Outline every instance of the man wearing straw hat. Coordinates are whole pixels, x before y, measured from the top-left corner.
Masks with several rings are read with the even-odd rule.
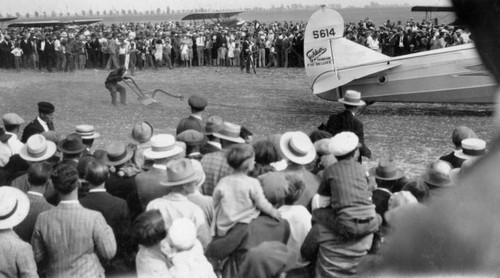
[[[23,221],[28,214],[30,208],[30,204],[27,196],[21,191],[15,188],[4,186],[0,188],[0,251],[0,275],[3,277],[38,277],[37,268],[34,257],[33,251],[30,245],[22,240],[18,236],[12,229]]]
[[[171,161],[166,165],[167,179],[160,182],[161,185],[169,188],[170,192],[169,194],[151,201],[147,206],[146,211],[157,209],[161,212],[165,222],[167,231],[174,220],[182,217],[190,219],[195,224],[197,231],[197,238],[202,243],[203,247],[207,246],[211,239],[208,226],[206,222],[204,214],[200,207],[188,200],[187,196],[196,190],[196,186],[202,175],[201,171],[195,171],[190,159],[183,158]]]
[[[361,93],[353,90],[346,90],[344,97],[338,100],[339,102],[344,104],[345,110],[335,115],[331,115],[329,119],[326,124],[327,125],[321,124],[319,128],[320,130],[324,130],[330,132],[334,136],[339,133],[344,131],[348,131],[352,132],[357,135],[358,138],[361,145],[360,149],[360,155],[371,159],[371,150],[365,145],[364,140],[364,133],[363,126],[362,122],[355,117],[358,112],[360,108],[366,104],[361,98]],[[361,156],[359,159],[361,160]]]
[[[95,139],[99,138],[101,133],[95,132],[94,127],[95,126],[91,125],[83,124],[85,125],[80,125],[76,126],[76,128],[75,132],[82,138],[82,142],[86,147],[86,149],[84,155],[87,154],[91,155],[93,152],[91,149]]]
[[[176,141],[172,134],[159,134],[151,137],[151,147],[144,151],[144,155],[146,158],[154,161],[153,165],[148,171],[140,173],[135,176],[135,180],[137,188],[138,197],[144,209],[150,201],[165,195],[169,192],[169,188],[161,185],[161,182],[167,179],[166,164],[174,158],[183,152],[182,148],[176,144]]]

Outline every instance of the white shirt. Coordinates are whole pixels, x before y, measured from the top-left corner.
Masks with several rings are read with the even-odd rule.
[[[37,117],[38,122],[39,122],[44,129],[44,131],[49,131],[49,128],[46,122],[39,117]]]
[[[295,264],[293,266],[289,266],[289,269],[301,268],[309,264],[309,262],[305,261],[302,257],[300,253],[300,249],[307,235],[311,229],[311,220],[312,216],[304,206],[298,205],[284,205],[278,209],[280,212],[283,219],[287,220],[290,225],[291,233],[287,245],[293,252],[294,260]]]
[[[9,134],[12,136],[7,142],[7,144],[11,149],[12,154],[18,154],[23,146],[23,143],[18,139],[17,134],[15,134],[7,131],[4,133]]]

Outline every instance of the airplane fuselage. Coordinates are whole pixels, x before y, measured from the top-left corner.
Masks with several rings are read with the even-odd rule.
[[[400,63],[399,66],[357,79],[341,87],[341,92],[350,89],[360,91],[365,99],[369,101],[396,102],[425,102],[464,103],[493,103],[495,90],[497,85],[493,77],[485,68],[473,44],[462,45],[401,56],[392,58],[388,63]],[[319,96],[333,100],[328,96]],[[365,66],[375,66],[375,63]],[[336,99],[336,95],[331,96]]]

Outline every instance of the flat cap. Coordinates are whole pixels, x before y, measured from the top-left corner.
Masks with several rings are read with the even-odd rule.
[[[208,104],[205,98],[195,95],[193,95],[189,97],[188,102],[189,106],[190,106],[195,109],[201,110],[204,109],[207,105]]]
[[[7,113],[2,116],[2,119],[5,126],[10,125],[21,125],[25,123],[25,120],[17,114],[15,113]]]
[[[38,105],[38,109],[39,113],[48,114],[52,114],[54,112],[55,108],[51,103],[47,102],[39,102]]]
[[[186,145],[199,145],[203,142],[204,138],[204,135],[200,132],[196,130],[190,129],[184,131],[177,135],[177,140],[186,143]]]

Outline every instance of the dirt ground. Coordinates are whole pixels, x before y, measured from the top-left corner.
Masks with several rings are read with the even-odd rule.
[[[52,73],[33,71],[20,72],[0,70],[0,113],[16,112],[29,122],[37,115],[36,102],[49,101],[55,105],[55,129],[64,134],[72,133],[77,124],[93,124],[102,137],[95,142],[95,148],[101,148],[113,141],[126,141],[134,123],[143,120],[151,121],[158,133],[172,132],[181,118],[190,115],[186,97],[196,94],[206,97],[209,103],[205,118],[211,115],[221,115],[225,120],[247,126],[255,135],[256,140],[271,134],[300,129],[308,134],[331,114],[341,110],[342,106],[338,103],[325,101],[313,96],[306,82],[304,69],[257,69],[257,75],[243,73],[236,67],[184,68],[138,71],[134,79],[143,90],[150,92],[157,89],[184,95],[185,101],[169,97],[158,97],[161,105],[144,106],[137,100],[137,96],[128,88],[127,93],[128,105],[115,107],[110,105],[110,95],[103,85],[108,72],[103,70],[87,70],[70,73]],[[366,168],[373,167],[382,156],[393,155],[409,177],[415,177],[422,171],[427,163],[452,150],[451,133],[455,126],[464,125],[471,127],[485,140],[489,141],[496,135],[492,117],[493,105],[374,103],[359,118],[364,122],[366,143],[372,150],[374,159],[364,162]]]

